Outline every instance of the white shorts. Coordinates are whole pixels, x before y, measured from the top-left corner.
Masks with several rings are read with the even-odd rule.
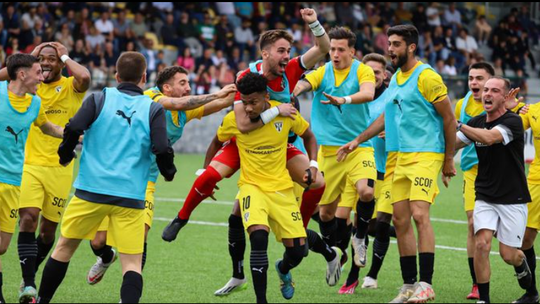
[[[484,229],[494,231],[497,238],[500,242],[508,246],[516,248],[521,248],[527,224],[528,211],[527,204],[517,204],[509,205],[493,204],[485,202],[486,201],[477,200],[475,204],[474,213],[474,226],[475,234],[479,231]]]

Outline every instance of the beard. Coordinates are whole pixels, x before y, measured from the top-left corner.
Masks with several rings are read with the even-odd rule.
[[[407,54],[403,54],[405,55],[399,56],[396,58],[398,59],[396,65],[392,66],[396,69],[403,67],[407,62],[408,60]]]

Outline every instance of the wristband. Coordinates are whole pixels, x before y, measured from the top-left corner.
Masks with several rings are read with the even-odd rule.
[[[325,35],[326,33],[325,29],[324,28],[320,23],[318,20],[314,22],[309,24],[309,26],[312,32],[315,36],[316,37],[320,37]]]
[[[346,96],[344,97],[345,101],[345,104],[351,104],[352,102],[352,98],[350,96]]]
[[[66,63],[67,60],[72,59],[67,55],[65,54],[60,57],[60,58],[63,63]]]
[[[200,176],[207,170],[205,169],[198,169],[195,174],[196,176]]]
[[[237,100],[239,101],[234,101],[234,105],[237,105],[243,103],[241,100]]]
[[[312,167],[318,169],[319,169],[318,164],[318,162],[314,160],[311,160],[310,163],[310,167]]]
[[[279,116],[279,110],[277,107],[273,107],[273,108],[267,110],[260,115],[262,121],[265,125]]]

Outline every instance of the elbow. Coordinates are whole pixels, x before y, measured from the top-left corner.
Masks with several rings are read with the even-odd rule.
[[[84,70],[86,71],[81,75],[81,83],[82,83],[87,86],[89,86],[91,82],[91,75],[89,71],[88,70]]]
[[[238,126],[238,130],[243,134],[246,134],[250,132],[250,131],[248,128],[244,127]]]

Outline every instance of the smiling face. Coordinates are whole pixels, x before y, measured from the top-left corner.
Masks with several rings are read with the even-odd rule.
[[[291,44],[287,40],[282,38],[278,40],[274,43],[266,47],[262,52],[263,60],[267,61],[268,71],[265,72],[277,77],[284,75],[286,67],[290,60]]]
[[[36,63],[32,65],[32,68],[21,69],[20,73],[22,73],[21,79],[25,88],[27,88],[27,92],[34,95],[36,94],[39,86],[44,80],[43,72],[40,64],[36,62]]]
[[[381,87],[387,77],[385,66],[382,65],[382,63],[375,61],[369,61],[365,64],[367,65],[373,69],[375,75],[376,83],[376,87],[377,89]]]
[[[330,55],[334,68],[338,70],[342,70],[347,68],[351,66],[352,61],[354,57],[355,50],[353,47],[349,47],[347,39],[331,39],[330,44],[331,48],[330,49]]]
[[[471,69],[469,72],[468,83],[470,91],[473,93],[473,98],[478,101],[482,100],[482,96],[485,84],[492,76],[484,69]]]
[[[488,80],[485,84],[482,98],[484,109],[488,114],[494,113],[505,107],[505,99],[508,92],[507,91],[504,80],[495,78],[493,78]]]
[[[176,73],[173,78],[163,85],[163,91],[164,95],[171,97],[178,98],[190,95],[191,91],[189,82],[188,75],[183,73]]]
[[[60,79],[62,70],[64,66],[57,54],[56,49],[52,47],[48,46],[41,49],[41,51],[38,56],[42,70],[43,70],[44,83],[49,83],[54,82]]]

